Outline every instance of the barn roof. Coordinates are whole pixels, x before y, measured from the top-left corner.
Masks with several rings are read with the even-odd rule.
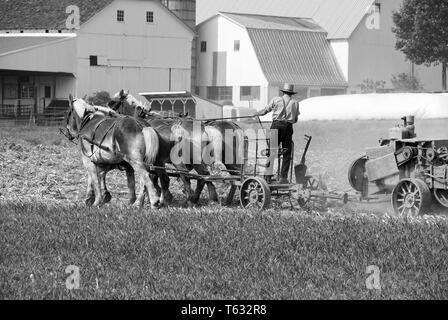
[[[0,0],[0,30],[65,30],[67,17],[66,8],[71,5],[75,5],[79,7],[80,11],[80,23],[83,24],[116,0]],[[192,33],[195,31],[175,14],[156,0],[146,0],[149,1],[154,1],[167,11],[176,19],[180,22]]]
[[[347,83],[337,62],[332,49],[327,40],[327,33],[311,19],[278,17],[258,15],[237,14],[219,13],[223,16],[239,24],[247,30],[262,70],[269,83],[276,84],[287,82],[297,85],[312,86],[346,87]]]
[[[71,5],[78,5],[80,12],[81,24],[87,21],[115,0],[97,0],[93,1],[89,0],[0,0],[0,30],[28,30],[32,29],[45,30],[61,30],[66,29],[65,23],[67,18],[66,8]]]
[[[365,16],[375,0],[243,0],[228,0],[224,1],[220,0],[197,0],[197,22],[201,23],[219,12],[229,12],[253,14],[270,15],[289,17],[304,17],[311,18],[324,28],[328,33],[328,39],[348,39]]]

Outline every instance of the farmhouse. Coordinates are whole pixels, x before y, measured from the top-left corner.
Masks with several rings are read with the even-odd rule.
[[[0,2],[0,116],[34,114],[42,113],[51,103],[66,98],[70,93],[81,97],[100,90],[106,90],[112,94],[123,88],[129,89],[133,92],[191,90],[191,56],[194,31],[183,21],[159,1],[143,0],[55,0],[35,1],[15,0]]]
[[[246,107],[250,105],[257,108],[278,93],[275,82],[293,82],[299,89],[300,98],[347,93],[360,93],[363,80],[385,81],[383,92],[392,90],[391,76],[400,73],[410,73],[418,77],[426,90],[431,91],[441,90],[441,66],[433,67],[417,66],[407,61],[404,55],[395,49],[395,36],[391,30],[393,26],[392,13],[400,8],[402,0],[278,0],[270,1],[248,0],[243,1],[233,0],[197,0],[198,41],[198,91],[211,98],[231,100],[236,104]],[[288,61],[283,61],[286,56],[291,57]],[[335,59],[338,66],[332,65]],[[325,35],[326,44],[322,39]]]

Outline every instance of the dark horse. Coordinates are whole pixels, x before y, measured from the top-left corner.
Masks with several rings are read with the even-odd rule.
[[[139,118],[143,118],[163,136],[168,139],[174,124],[180,126],[190,134],[193,132],[193,123],[200,123],[203,136],[201,150],[207,146],[210,156],[206,162],[199,165],[185,165],[179,168],[185,170],[190,170],[195,169],[200,175],[210,175],[207,165],[218,167],[218,166],[224,166],[226,171],[232,175],[240,175],[244,167],[244,161],[243,157],[246,151],[244,144],[244,134],[242,129],[236,123],[229,121],[201,121],[186,117],[168,118],[161,117],[149,112],[145,106],[126,91],[122,90],[114,96],[124,102],[125,101],[135,109],[134,117]],[[213,183],[199,180],[196,190],[193,197],[193,202],[197,202],[203,189],[205,184],[207,184],[210,200],[217,201],[217,195]],[[232,185],[226,200],[226,204],[230,203],[234,196],[236,190],[236,186]],[[184,178],[184,184],[190,195],[192,191],[189,184],[188,178]],[[224,137],[230,132],[232,135],[229,140]]]
[[[83,164],[88,172],[87,198],[86,205],[98,206],[111,200],[105,185],[105,176],[108,171],[115,169],[126,170],[128,181],[130,204],[136,201],[134,172],[140,177],[140,191],[138,199],[144,199],[145,189],[148,190],[152,209],[158,207],[160,199],[150,174],[151,167],[155,162],[159,148],[163,148],[156,132],[144,121],[134,118],[121,116],[117,117],[106,116],[104,112],[116,115],[111,109],[91,106],[81,99],[75,99],[71,96],[69,97],[70,107],[67,117],[67,136],[72,140],[78,137]]]
[[[210,174],[207,164],[202,161],[202,152],[207,145],[212,144],[202,123],[191,118],[185,117],[164,118],[155,114],[143,111],[147,108],[143,104],[127,92],[122,90],[114,97],[126,102],[135,109],[134,117],[143,119],[159,133],[161,139],[169,143],[171,148],[165,152],[161,149],[157,161],[162,168],[167,163],[171,163],[179,173],[179,176],[182,180],[189,204],[194,204],[198,202],[205,184],[209,192],[209,199],[214,202],[218,202],[218,197],[215,186],[211,181],[207,181],[203,179],[198,179],[196,190],[192,190],[189,177],[187,173],[194,170],[200,175],[207,176]],[[169,186],[169,179],[163,170],[158,170],[158,176],[161,180],[162,192],[166,192],[165,198],[171,198],[168,188]],[[173,157],[177,157],[175,148],[182,144],[184,148],[181,152],[187,151],[189,154],[183,154],[180,162],[173,161]],[[200,154],[200,159],[194,158],[198,156],[195,152]]]

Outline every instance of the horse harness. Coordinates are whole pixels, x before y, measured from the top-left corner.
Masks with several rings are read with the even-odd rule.
[[[95,137],[99,127],[107,121],[112,118],[105,117],[96,123],[92,131],[92,135],[90,137],[85,134],[82,134],[82,131],[85,127],[93,118],[95,114],[90,114],[92,115],[85,116],[81,124],[79,131],[78,137],[86,141],[90,144],[90,155],[86,154],[86,150],[82,147],[82,152],[86,157],[91,158],[100,150],[102,150],[113,153],[115,155],[117,154],[116,147],[115,143],[112,144],[112,150],[108,147],[103,145],[104,142],[109,133],[112,132],[112,137],[114,136],[114,132],[118,121],[116,120],[112,121],[111,125],[107,129],[103,135],[96,141]],[[99,149],[95,152],[94,150],[95,145]]]

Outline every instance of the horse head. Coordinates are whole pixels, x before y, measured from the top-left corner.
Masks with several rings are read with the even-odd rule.
[[[137,99],[129,93],[129,90],[126,90],[122,89],[122,90],[114,95],[115,100],[116,99],[120,99],[120,101],[124,101],[129,105],[135,109],[138,110],[144,110],[147,112],[151,111],[151,108],[145,103],[143,103]]]
[[[83,99],[74,99],[72,95],[70,94],[68,99],[69,103],[69,109],[66,118],[66,130],[65,134],[69,140],[74,140],[78,135],[80,128],[81,122],[86,114],[88,105]]]

